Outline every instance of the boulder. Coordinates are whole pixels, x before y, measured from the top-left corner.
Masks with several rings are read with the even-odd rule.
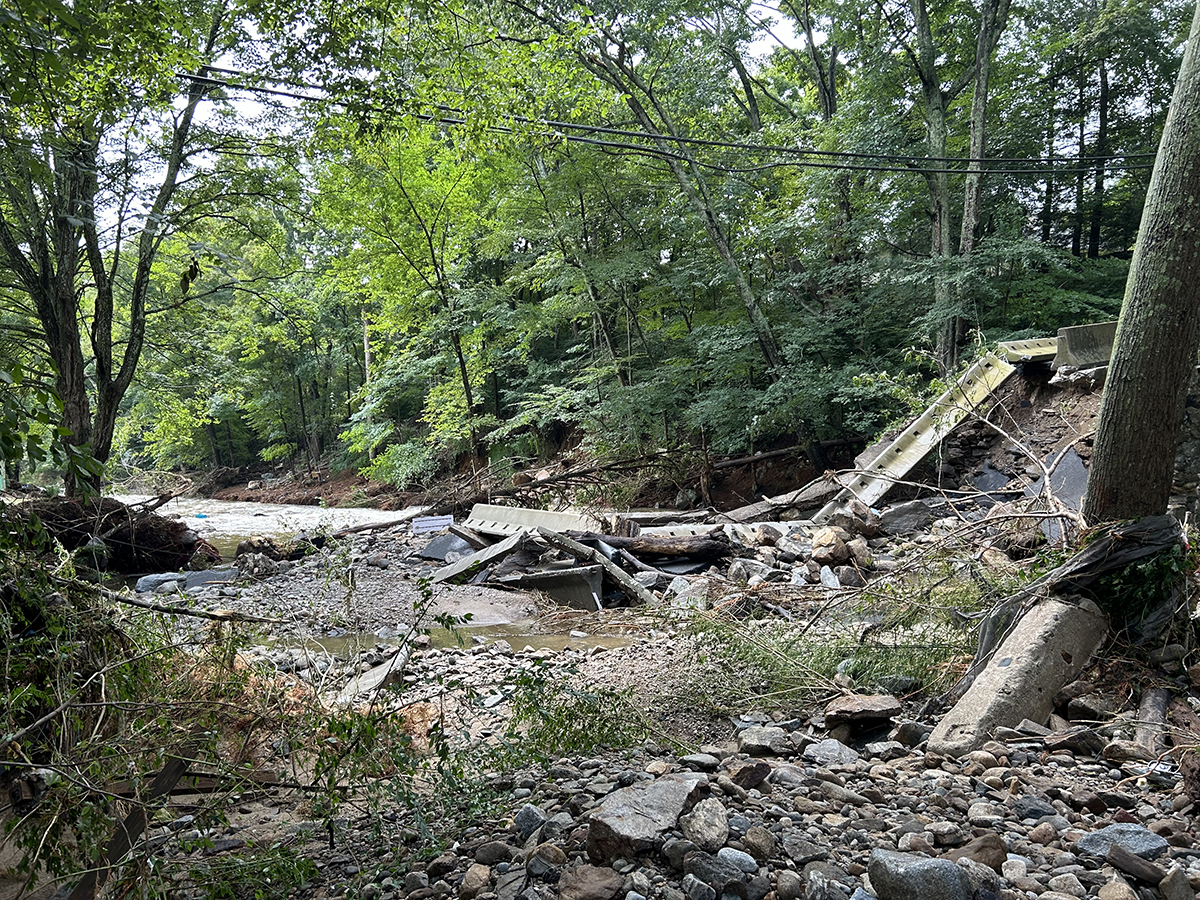
[[[868,869],[871,884],[880,900],[971,900],[973,892],[967,873],[953,862],[943,859],[932,859],[918,855],[875,849],[870,855]]]
[[[586,850],[592,859],[603,860],[635,856],[652,848],[665,832],[675,827],[681,814],[697,802],[708,790],[707,777],[696,772],[661,776],[654,780],[614,791],[591,813]]]
[[[1114,845],[1142,859],[1155,859],[1168,851],[1170,845],[1165,839],[1140,825],[1129,823],[1117,823],[1083,836],[1077,843],[1077,851],[1081,854],[1092,856],[1106,857]]]
[[[850,551],[847,545],[849,535],[841,528],[827,527],[821,529],[813,536],[811,558],[820,565],[836,565],[844,563],[850,558]]]

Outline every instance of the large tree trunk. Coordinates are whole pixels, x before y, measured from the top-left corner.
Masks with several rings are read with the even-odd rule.
[[[1083,513],[1090,523],[1161,514],[1166,510],[1172,484],[1178,428],[1183,413],[1187,389],[1200,349],[1200,200],[1200,8],[1198,4],[1147,195],[1102,402]]]

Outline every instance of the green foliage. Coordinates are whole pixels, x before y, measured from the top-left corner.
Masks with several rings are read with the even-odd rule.
[[[44,465],[52,466],[68,473],[81,483],[88,484],[102,472],[102,466],[90,456],[88,446],[77,446],[67,441],[70,431],[57,424],[62,414],[62,400],[54,390],[28,381],[21,366],[14,364],[8,369],[0,368],[0,463],[13,472],[17,472],[22,461],[26,459],[32,468]]]
[[[394,486],[402,490],[411,488],[422,483],[432,475],[436,468],[436,461],[427,443],[410,443],[389,445],[378,457],[360,470],[362,474],[376,481]]]
[[[270,900],[290,893],[319,878],[318,865],[307,856],[297,854],[293,848],[282,846],[262,848],[252,846],[238,854],[225,854],[193,865],[189,873],[189,881],[199,896],[213,900]]]
[[[893,52],[909,23],[866,3],[805,6],[806,23],[779,11],[801,33],[812,25],[813,54],[759,54],[767,33],[745,10],[705,3],[671,9],[652,3],[605,11],[569,3],[537,15],[506,0],[482,6],[455,3],[419,14],[365,0],[346,10],[297,9],[269,0],[246,6],[279,77],[323,86],[335,100],[270,124],[296,154],[246,162],[243,153],[214,154],[214,172],[281,188],[274,197],[232,208],[228,219],[166,243],[155,276],[176,278],[195,254],[204,262],[189,305],[163,307],[146,344],[154,360],[132,389],[122,436],[133,458],[161,465],[244,464],[258,459],[309,465],[322,454],[349,468],[384,450],[368,470],[394,482],[422,478],[433,470],[414,450],[387,449],[426,442],[439,467],[518,437],[542,454],[572,443],[599,456],[623,457],[652,448],[701,444],[715,453],[738,454],[775,442],[873,435],[913,409],[931,390],[929,352],[947,320],[964,318],[975,346],[1116,315],[1146,176],[1139,153],[1152,154],[1177,60],[1185,3],[1104,7],[1034,3],[1014,9],[993,63],[989,154],[1029,162],[987,164],[978,239],[969,255],[930,253],[929,184],[919,173],[925,96],[907,57]],[[972,67],[978,15],[962,3],[930,8],[940,76],[947,85]],[[947,155],[967,155],[970,80],[947,110]],[[1075,150],[1087,158],[1114,156],[1102,179],[1043,166],[1041,156]],[[948,220],[961,219],[962,166],[950,161]],[[655,141],[632,133],[656,126],[685,158],[672,170]],[[1108,82],[1106,147],[1098,147],[1101,64]],[[602,60],[611,50],[642,78],[626,81]],[[763,363],[763,330],[774,336],[782,366]],[[303,195],[295,171],[312,172],[317,189]],[[796,156],[767,146],[858,156]],[[821,60],[836,82],[817,85]]]
[[[522,758],[544,761],[566,755],[589,754],[601,749],[623,748],[636,745],[648,737],[648,725],[642,714],[632,702],[630,692],[603,687],[578,687],[564,681],[560,675],[552,679],[536,669],[518,677],[512,698],[512,716],[508,745]],[[510,758],[509,763],[520,764]]]

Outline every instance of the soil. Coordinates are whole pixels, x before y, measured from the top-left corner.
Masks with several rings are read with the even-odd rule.
[[[387,486],[370,480],[348,469],[339,473],[313,472],[279,478],[261,477],[249,478],[241,483],[221,488],[210,495],[212,499],[314,506],[357,506],[391,510],[402,509],[409,504],[410,494],[395,491]]]

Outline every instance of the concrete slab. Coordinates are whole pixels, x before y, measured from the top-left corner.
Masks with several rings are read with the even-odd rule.
[[[1056,370],[1063,366],[1072,366],[1079,369],[1084,369],[1107,365],[1115,338],[1117,321],[1061,328],[1058,332],[1057,351],[1051,364],[1052,369]]]
[[[1094,603],[1084,599],[1079,605],[1048,597],[1026,612],[961,699],[936,725],[929,739],[928,750],[948,757],[958,757],[980,747],[1001,727],[1014,727],[1026,718],[1040,723],[1046,721],[1052,709],[1054,694],[1080,673],[1107,636],[1108,620]]]
[[[500,559],[517,548],[525,540],[529,538],[528,533],[522,530],[503,541],[472,554],[450,565],[442,567],[435,572],[431,580],[436,583],[465,581],[492,562]]]
[[[567,570],[524,573],[497,579],[498,583],[529,590],[538,590],[570,608],[592,612],[602,608],[601,600],[603,589],[603,567],[599,565],[575,567]]]
[[[533,531],[540,526],[560,533],[571,531],[597,531],[601,524],[591,517],[576,513],[540,510],[517,507],[506,507],[488,504],[475,504],[467,521],[463,523],[464,527],[483,534],[510,535],[523,531]]]

